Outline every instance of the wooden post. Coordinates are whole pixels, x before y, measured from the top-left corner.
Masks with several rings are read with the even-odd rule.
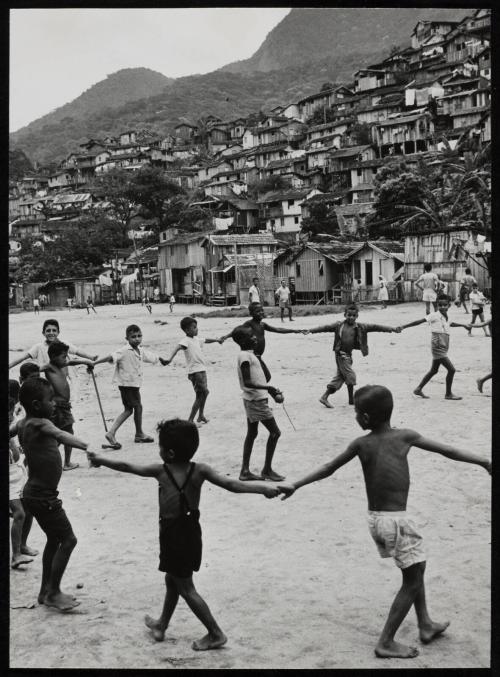
[[[238,256],[237,249],[237,245],[238,244],[234,243],[235,268],[236,293],[236,302],[239,306],[240,302],[240,292],[239,277]]]

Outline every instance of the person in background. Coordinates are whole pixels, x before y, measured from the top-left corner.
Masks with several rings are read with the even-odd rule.
[[[282,279],[280,287],[276,290],[275,295],[278,300],[281,313],[281,321],[284,322],[284,312],[286,307],[288,309],[289,321],[294,321],[292,318],[292,308],[290,298],[291,293],[289,288],[286,283],[286,279]]]
[[[248,301],[249,305],[253,303],[260,303],[260,296],[259,281],[257,277],[253,277],[252,286],[250,286],[248,294]]]

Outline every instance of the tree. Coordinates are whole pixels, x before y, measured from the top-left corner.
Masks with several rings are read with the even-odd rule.
[[[256,181],[248,185],[248,192],[252,197],[256,198],[268,192],[275,191],[286,190],[291,188],[290,180],[284,178],[280,175],[272,175]]]
[[[129,184],[127,194],[130,199],[130,201],[145,208],[151,217],[157,219],[157,235],[164,226],[164,221],[168,208],[169,201],[174,197],[185,192],[177,183],[166,179],[162,169],[146,166],[134,174]]]
[[[309,208],[310,216],[302,219],[301,235],[308,233],[311,238],[318,234],[340,235],[340,229],[337,215],[333,206],[329,205],[324,201],[312,201]]]
[[[124,169],[114,169],[94,179],[93,187],[102,190],[106,199],[111,205],[111,212],[115,218],[121,223],[122,229],[122,234],[125,238],[129,229],[129,224],[133,217],[137,215],[138,211],[138,206],[131,199],[130,186],[132,177]]]

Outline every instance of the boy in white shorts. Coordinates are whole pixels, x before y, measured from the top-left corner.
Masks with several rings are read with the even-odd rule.
[[[439,289],[440,285],[438,276],[432,272],[432,267],[430,263],[426,263],[424,266],[424,273],[415,281],[415,286],[422,290],[422,299],[426,304],[426,315],[431,312],[430,308],[432,303],[435,312],[437,308],[436,302],[437,298],[437,290]]]

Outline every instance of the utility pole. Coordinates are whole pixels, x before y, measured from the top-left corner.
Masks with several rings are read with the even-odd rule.
[[[237,245],[235,241],[234,245],[235,267],[236,292],[236,301],[239,306],[240,303],[240,294],[239,275],[238,258]]]

